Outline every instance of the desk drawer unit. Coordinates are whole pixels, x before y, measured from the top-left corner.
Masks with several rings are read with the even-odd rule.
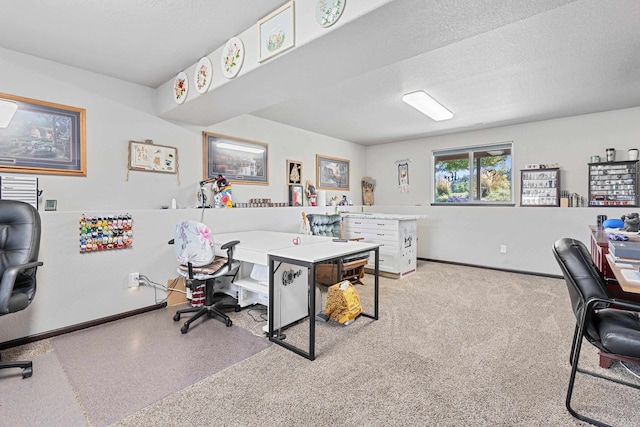
[[[415,272],[417,249],[417,223],[416,219],[404,220],[372,217],[368,218],[346,216],[343,220],[346,238],[363,238],[365,242],[380,243],[380,270],[398,275],[402,277]],[[374,269],[374,260],[371,258],[367,268]]]

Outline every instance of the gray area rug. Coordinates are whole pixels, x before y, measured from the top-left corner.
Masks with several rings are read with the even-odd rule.
[[[187,334],[181,334],[179,329],[182,322],[173,322],[172,317],[177,308],[169,308],[155,311],[68,334],[51,339],[52,345],[91,425],[96,426],[108,425],[149,405],[269,347],[271,343],[264,339],[257,338],[247,331],[236,326],[228,327],[213,318],[194,323]]]

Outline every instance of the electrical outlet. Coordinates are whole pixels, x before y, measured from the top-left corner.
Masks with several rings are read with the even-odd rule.
[[[133,273],[129,273],[129,277],[128,284],[130,288],[133,287],[138,287],[139,285],[139,273],[137,272]]]
[[[500,253],[505,254],[507,253],[507,246],[505,245],[500,245]]]

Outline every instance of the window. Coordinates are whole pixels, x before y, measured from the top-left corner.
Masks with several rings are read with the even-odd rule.
[[[447,150],[433,151],[434,179],[434,204],[513,204],[512,165],[512,142],[482,146]]]

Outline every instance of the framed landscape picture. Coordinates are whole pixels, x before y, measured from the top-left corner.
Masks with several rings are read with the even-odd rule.
[[[203,132],[203,145],[204,179],[216,178],[219,174],[223,176],[230,182],[236,184],[245,184],[268,185],[268,144],[229,136]]]
[[[43,174],[86,176],[85,119],[85,109],[5,94],[0,94],[1,109],[14,112],[5,127],[0,128],[0,174],[4,171]]]
[[[345,190],[349,190],[349,168],[350,164],[349,160],[336,158],[317,154],[316,157],[316,180],[318,189],[331,190],[338,189]]]

